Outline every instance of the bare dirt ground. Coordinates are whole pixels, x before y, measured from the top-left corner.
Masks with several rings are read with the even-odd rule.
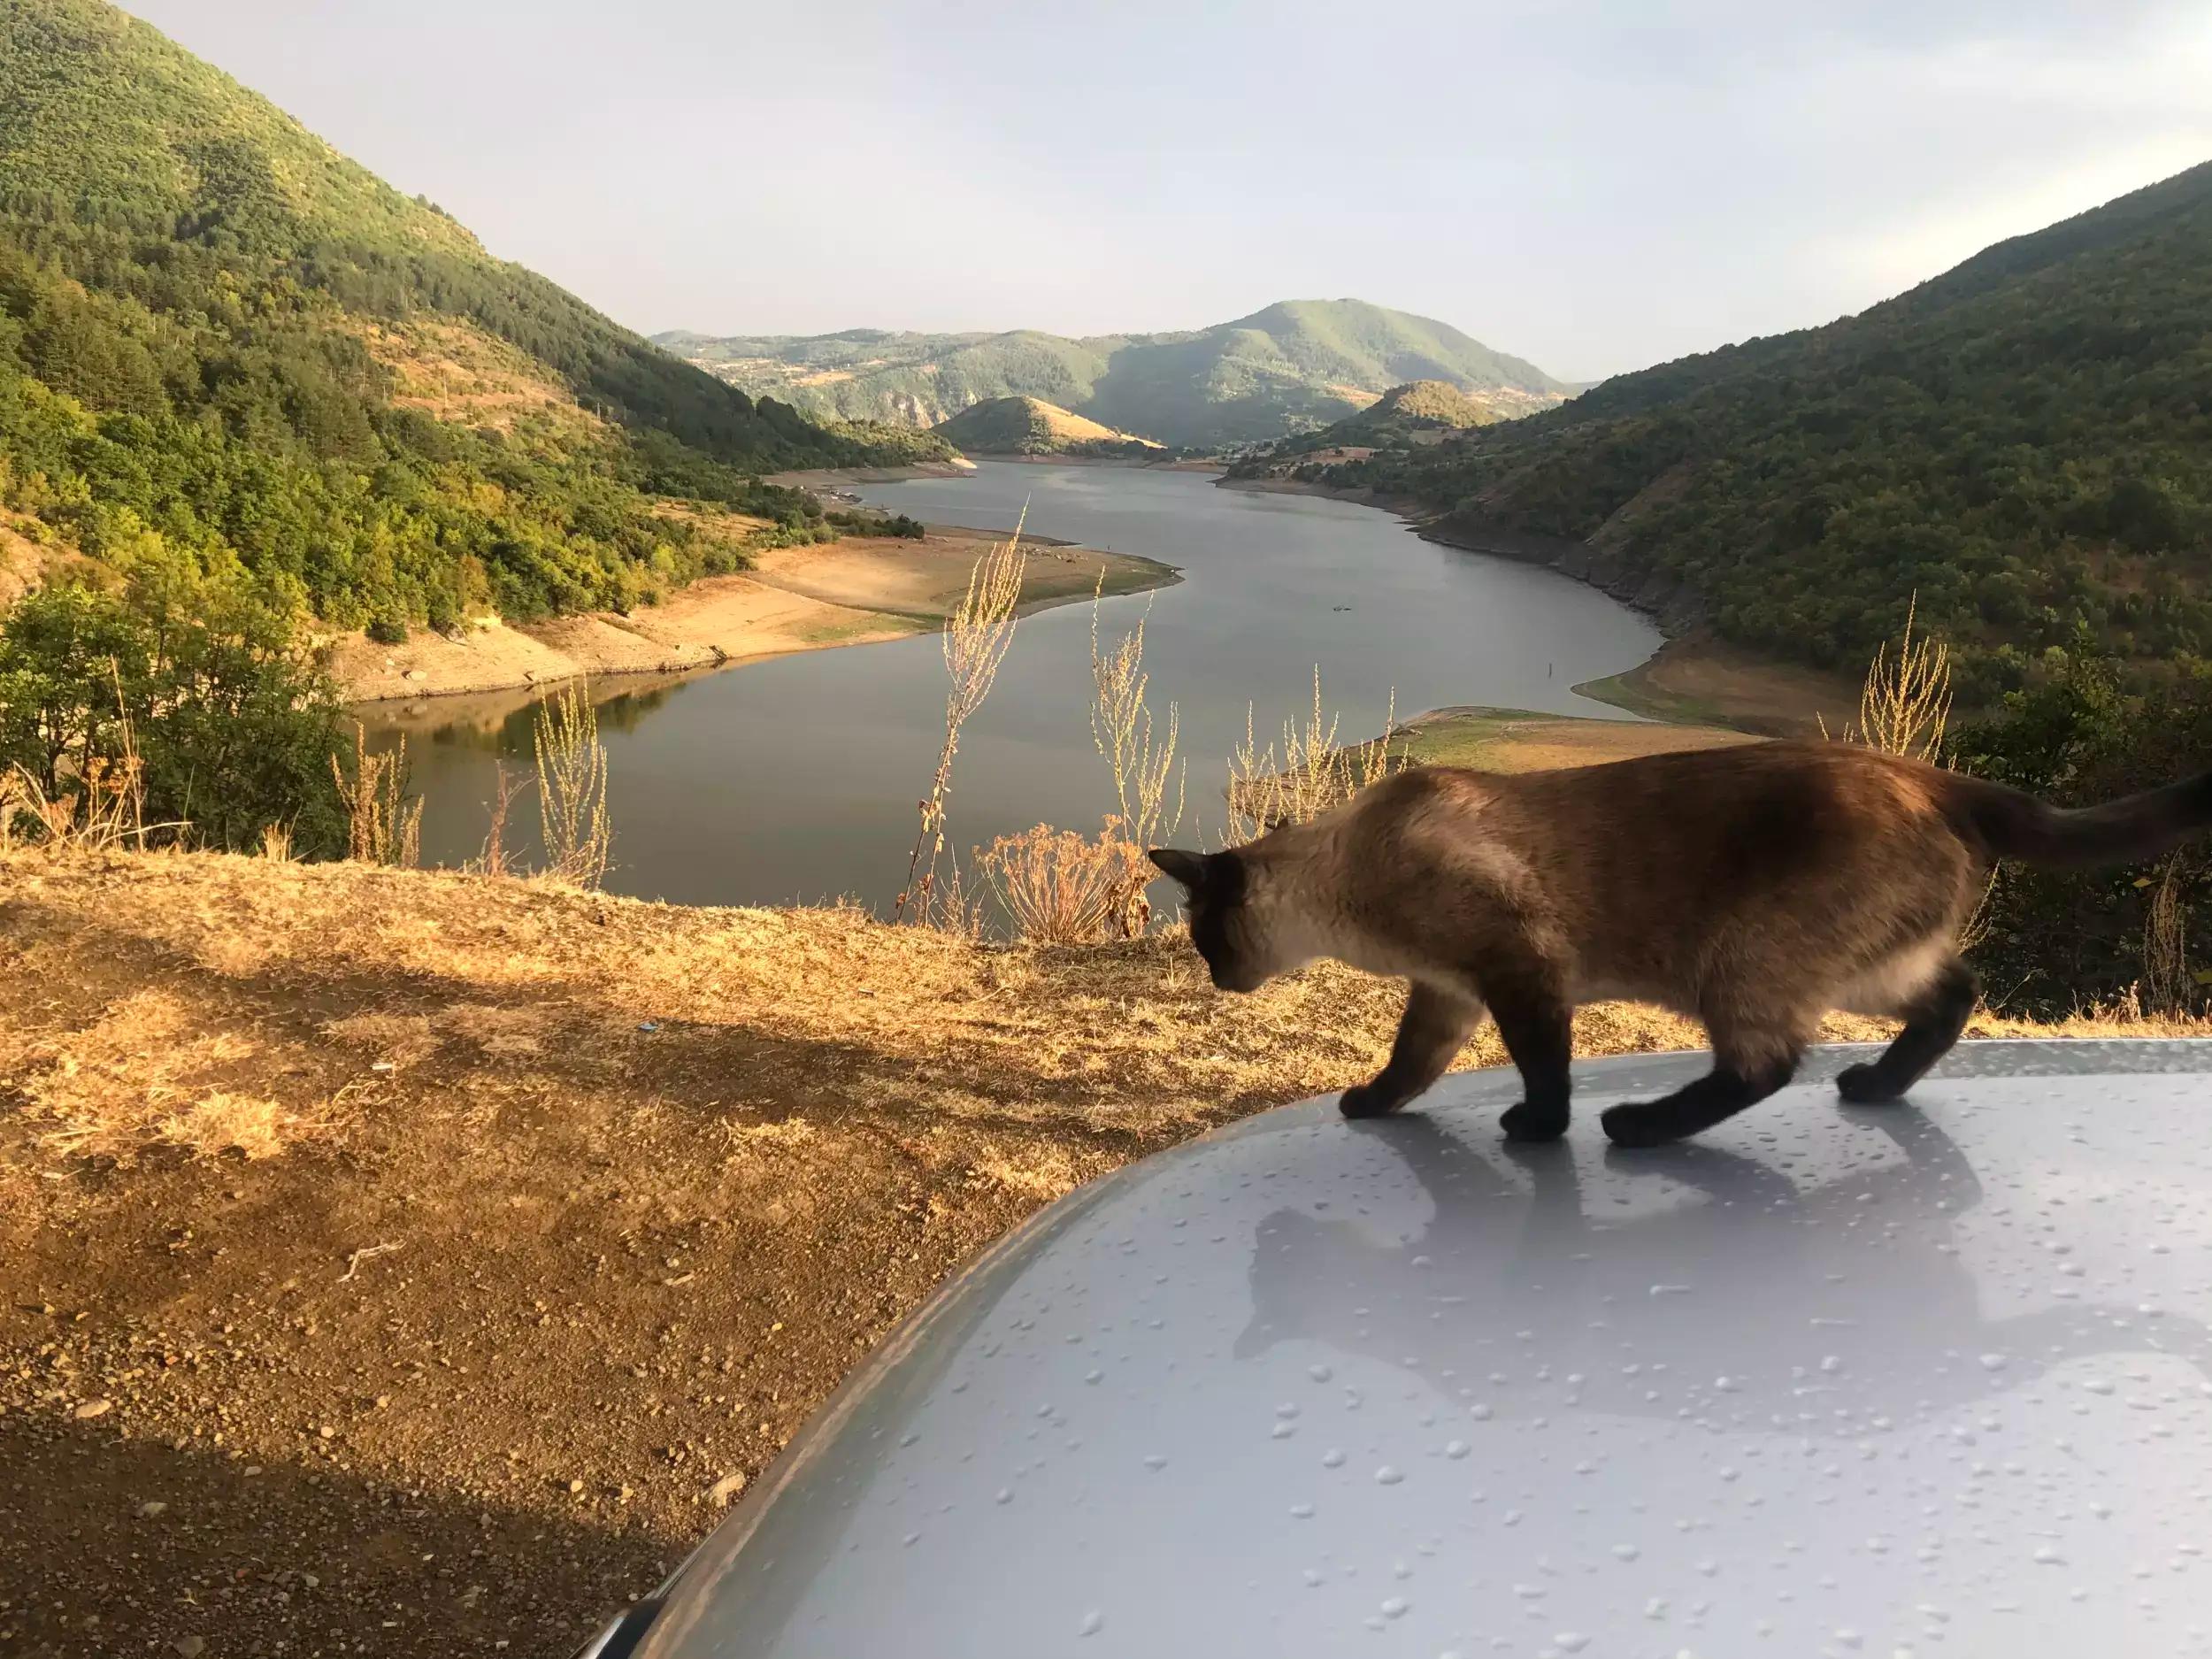
[[[1002,948],[883,926],[849,910],[689,910],[480,878],[195,855],[16,854],[0,867],[0,1655],[567,1655],[615,1605],[650,1589],[866,1349],[971,1252],[1078,1182],[1224,1119],[1353,1082],[1379,1064],[1399,1006],[1395,987],[1334,969],[1314,970],[1250,999],[1217,995],[1180,938],[1079,949]],[[1694,1029],[1647,1010],[1586,1010],[1577,1041],[1589,1053],[1694,1044]],[[1499,1058],[1486,1033],[1463,1059]]]
[[[921,542],[851,537],[833,544],[772,551],[760,556],[755,579],[793,595],[839,607],[941,624],[961,602],[978,558],[999,538],[991,533],[933,526]],[[1134,556],[1102,552],[1078,546],[1025,540],[1027,556],[1021,601],[1025,611],[1093,596],[1103,579],[1109,595],[1134,591],[1179,580],[1171,567]]]
[[[1578,693],[1654,719],[1690,726],[1723,726],[1764,736],[1816,736],[1824,721],[1830,732],[1840,732],[1858,716],[1860,682],[1802,666],[1763,658],[1708,639],[1685,637],[1668,641],[1649,661],[1624,673],[1574,687]]]
[[[850,537],[834,543],[763,552],[749,572],[703,579],[626,615],[595,611],[514,626],[486,618],[456,639],[422,629],[396,647],[380,645],[356,633],[334,641],[332,670],[353,702],[476,694],[554,683],[576,677],[681,672],[803,650],[882,641],[939,625],[959,603],[974,564],[994,539],[985,533],[935,528],[922,539]],[[1067,546],[1033,545],[1023,589],[1026,610],[1092,595],[1102,578],[1108,593],[1129,592],[1177,580],[1171,568],[1147,559]]]

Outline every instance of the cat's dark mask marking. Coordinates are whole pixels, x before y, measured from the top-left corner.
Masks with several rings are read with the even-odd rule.
[[[1248,877],[1244,862],[1233,849],[1207,855],[1169,848],[1150,850],[1150,861],[1185,888],[1185,909],[1194,947],[1206,962],[1217,987],[1226,989],[1257,988],[1234,942],[1234,924],[1246,895]]]

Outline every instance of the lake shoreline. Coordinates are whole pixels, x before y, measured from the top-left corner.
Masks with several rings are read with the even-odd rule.
[[[1225,463],[1198,458],[1146,460],[1122,457],[1048,454],[1024,454],[977,450],[965,452],[975,460],[1013,465],[1123,468],[1134,471],[1176,472],[1225,475]]]
[[[1596,565],[1600,551],[1585,543],[1494,527],[1446,529],[1417,498],[1364,489],[1346,489],[1282,477],[1248,479],[1223,477],[1215,487],[1258,493],[1317,496],[1392,512],[1420,538],[1440,545],[1553,570],[1594,588],[1647,618],[1662,634],[1663,644],[1648,659],[1618,673],[1575,684],[1575,694],[1622,710],[1640,720],[1693,728],[1719,728],[1763,738],[1813,735],[1824,721],[1839,727],[1856,710],[1859,687],[1836,676],[1743,651],[1710,637],[1676,592],[1605,579]]]
[[[943,462],[926,461],[892,466],[805,469],[788,471],[769,475],[762,481],[788,488],[814,489],[858,483],[897,482],[922,479],[962,478],[973,474],[974,463],[958,457]]]
[[[923,538],[849,537],[833,543],[768,550],[746,572],[703,579],[626,615],[595,611],[518,626],[484,618],[458,638],[421,630],[391,647],[350,634],[334,641],[331,668],[349,707],[536,690],[582,678],[691,676],[816,649],[882,642],[938,628],[960,600],[975,561],[1003,534],[955,526],[930,526]],[[1018,614],[1087,599],[1100,588],[1113,595],[1172,586],[1182,572],[1161,561],[1024,536],[1030,555]]]

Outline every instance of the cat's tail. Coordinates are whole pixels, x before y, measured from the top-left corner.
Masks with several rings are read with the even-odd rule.
[[[1992,859],[2010,858],[2047,865],[2126,864],[2155,857],[2202,829],[2212,828],[2212,772],[2092,808],[2063,810],[2021,791],[1985,780],[1947,772],[1938,802],[1958,832]]]

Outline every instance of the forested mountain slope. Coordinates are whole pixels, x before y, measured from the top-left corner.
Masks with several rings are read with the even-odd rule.
[[[2000,243],[1909,293],[1824,326],[1761,340],[1609,380],[1555,411],[1428,445],[1403,442],[1316,477],[1425,500],[1450,534],[1510,528],[1587,542],[1581,562],[1609,587],[1712,624],[1725,637],[1793,657],[1853,669],[1897,628],[1914,594],[1921,623],[1954,641],[1970,696],[2015,685],[2045,653],[2093,648],[2149,680],[2212,652],[2212,164],[2037,233]]]
[[[443,621],[491,604],[511,614],[619,603],[735,558],[739,530],[658,509],[658,495],[703,498],[772,518],[799,511],[798,498],[750,482],[761,472],[941,451],[926,435],[826,432],[783,404],[753,399],[657,349],[541,277],[491,255],[428,201],[405,198],[234,81],[102,0],[0,0],[0,507],[12,538],[69,546],[126,568],[177,553],[206,568],[233,558],[339,623]]]

